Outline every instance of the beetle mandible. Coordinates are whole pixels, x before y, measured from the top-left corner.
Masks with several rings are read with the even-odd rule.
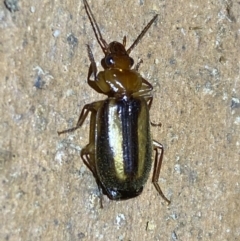
[[[132,198],[137,196],[141,193],[146,182],[149,176],[152,164],[152,148],[155,152],[154,167],[152,181],[157,191],[169,205],[170,202],[164,195],[158,183],[164,150],[162,145],[156,141],[152,141],[150,131],[149,111],[152,103],[153,97],[151,92],[154,87],[138,73],[138,68],[142,61],[139,61],[133,68],[134,62],[129,55],[145,34],[156,19],[158,15],[155,15],[152,20],[148,23],[130,47],[126,51],[126,35],[123,39],[123,44],[115,41],[108,44],[103,38],[94,16],[86,0],[83,0],[85,9],[97,40],[105,56],[100,62],[104,70],[97,73],[97,67],[91,50],[89,45],[87,45],[88,56],[91,63],[89,69],[87,81],[90,86],[99,93],[107,95],[107,99],[87,104],[83,108],[75,127],[70,129],[58,132],[59,135],[65,133],[74,131],[82,125],[89,113],[91,113],[90,120],[89,144],[84,147],[81,151],[81,157],[83,161],[93,174],[95,178],[101,193],[106,194],[111,200],[122,200]]]

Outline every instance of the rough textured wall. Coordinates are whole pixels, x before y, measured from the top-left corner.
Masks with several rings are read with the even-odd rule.
[[[99,63],[103,55],[97,43],[83,7],[82,1],[19,1],[8,0],[8,9],[2,0],[0,6],[0,69],[1,73],[0,104],[1,111],[0,130],[0,193],[1,215],[0,240],[122,240],[126,241],[159,240],[238,240],[240,233],[240,188],[239,184],[240,124],[240,29],[240,4],[236,1],[202,1],[198,0],[184,1],[174,1],[144,0],[140,1],[114,0],[89,1],[104,37],[108,43],[113,40],[122,41],[123,35],[127,36],[128,47],[155,13],[159,13],[159,18],[132,54],[135,60],[142,58],[144,62],[140,67],[140,73],[154,85],[154,102],[150,113],[152,121],[163,123],[161,128],[153,127],[153,137],[165,146],[165,154],[159,182],[165,194],[172,202],[169,207],[159,196],[149,180],[141,196],[128,201],[116,202],[104,198],[104,208],[100,210],[97,185],[90,172],[83,164],[79,155],[81,148],[88,143],[88,130],[89,120],[76,132],[58,137],[57,131],[70,127],[76,124],[80,112],[85,104],[105,97],[97,94],[86,84],[89,62],[86,50],[87,42],[92,47],[95,58]],[[14,6],[17,1],[18,12]]]

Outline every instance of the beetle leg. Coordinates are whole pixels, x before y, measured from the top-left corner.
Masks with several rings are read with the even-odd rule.
[[[145,85],[143,86],[147,86],[144,88],[150,92],[151,90],[152,92],[153,87],[146,79],[142,78],[142,83]]]
[[[138,92],[138,96],[143,96],[145,99],[147,103],[149,109],[149,111],[152,105],[153,97],[151,91],[153,88],[153,87],[148,81],[143,78],[142,77],[142,82],[143,84],[142,89]],[[152,126],[161,126],[161,123],[156,123],[158,124],[151,122],[150,122]]]
[[[96,182],[97,183],[100,195],[99,194],[100,200],[100,207],[103,208],[102,199],[103,201],[103,196],[101,183],[98,177],[96,169],[95,156],[95,148],[96,122],[96,118],[97,110],[100,106],[102,102],[103,101],[99,101],[94,103],[95,107],[96,108],[92,109],[90,121],[89,143],[89,144],[82,148],[81,153],[81,157],[84,163],[92,173],[95,178]]]
[[[92,109],[90,120],[89,140],[89,144],[82,148],[81,153],[81,157],[85,165],[88,167],[95,177],[96,179],[97,175],[95,165],[95,148],[96,122],[96,118],[97,110],[102,102],[103,101],[101,101],[93,103],[95,104],[95,109]]]
[[[132,95],[135,97],[139,97],[143,96],[147,103],[149,111],[151,107],[152,105],[153,97],[150,92],[149,94],[148,91],[146,91],[144,92],[146,93],[141,93],[140,91],[136,94],[138,95]],[[148,93],[147,95],[146,92]]]
[[[58,132],[59,135],[65,133],[71,132],[81,127],[81,126],[90,112],[91,112],[90,126],[89,143],[88,145],[81,149],[81,157],[84,163],[93,174],[95,178],[99,188],[100,194],[100,205],[102,208],[102,195],[103,197],[102,191],[101,184],[98,178],[96,170],[95,161],[95,137],[96,119],[96,115],[97,111],[101,105],[102,105],[103,101],[99,101],[88,104],[84,106],[80,115],[77,123],[75,127],[65,130]]]
[[[152,105],[153,97],[151,91],[153,88],[153,86],[146,80],[142,78],[143,82],[143,84],[146,84],[142,86],[142,92],[145,93],[143,92],[148,93],[144,95],[144,97],[148,105],[149,111]],[[160,123],[156,123],[150,122],[152,126],[160,126],[160,128],[162,124]]]
[[[94,153],[94,146],[93,144],[95,143],[89,143],[88,145],[83,148],[82,147],[81,153],[81,157],[84,163],[93,174],[95,178],[96,176],[95,162]]]
[[[83,108],[80,115],[77,123],[75,127],[65,130],[61,131],[58,131],[58,135],[60,135],[64,133],[72,132],[81,127],[81,126],[85,120],[89,113],[89,112],[96,111],[99,107],[102,102],[100,101],[96,102],[94,102],[90,104],[86,104]]]
[[[153,143],[154,149],[156,153],[155,155],[154,168],[152,181],[156,189],[162,198],[169,204],[170,204],[170,201],[166,198],[161,189],[158,183],[158,178],[159,180],[160,173],[163,157],[164,150],[163,145],[153,140]],[[161,153],[159,153],[159,151],[160,149]]]
[[[95,60],[93,54],[89,45],[87,45],[87,51],[89,59],[91,63],[89,70],[91,69],[90,74],[88,74],[88,78],[93,74],[94,79],[96,82],[97,78],[97,69]]]
[[[58,135],[60,135],[64,133],[72,132],[79,128],[82,125],[88,114],[89,113],[91,104],[88,104],[84,106],[80,115],[77,123],[75,127],[61,131],[58,131]]]
[[[140,90],[136,93],[133,94],[134,97],[144,97],[144,98],[148,103],[149,110],[150,110],[152,103],[153,97],[151,92],[153,88],[153,87],[148,81],[143,78],[142,79],[142,86]]]
[[[152,96],[151,91],[153,90],[153,86],[145,79],[141,77],[142,82],[142,86],[140,90],[137,92],[133,93],[134,96],[143,96],[144,98],[145,94],[147,96]]]
[[[99,93],[103,93],[103,92],[98,86],[96,83],[96,82],[98,79],[97,73],[97,69],[96,62],[95,62],[93,54],[89,45],[87,45],[87,50],[89,59],[91,63],[89,67],[89,69],[87,81],[90,87],[92,88]]]
[[[103,208],[103,203],[102,205],[103,200],[103,196],[102,187],[97,175],[95,164],[94,149],[94,143],[91,143],[91,142],[81,150],[81,157],[84,163],[92,173],[95,179],[98,186],[99,191],[100,195],[99,194],[100,202],[100,207]]]
[[[151,120],[150,122],[151,126],[157,127],[161,127],[162,125],[162,123],[161,122],[157,123],[152,122]]]
[[[149,111],[152,105],[153,97],[154,96],[148,96],[150,97],[145,97],[145,99],[147,102],[147,104],[149,109]]]
[[[140,66],[143,62],[143,60],[141,58],[137,63],[134,68],[134,70],[138,72]]]

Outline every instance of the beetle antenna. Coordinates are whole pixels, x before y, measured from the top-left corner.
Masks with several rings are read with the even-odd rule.
[[[108,45],[105,40],[104,40],[102,36],[99,28],[96,21],[94,16],[91,10],[89,5],[86,0],[83,0],[85,9],[89,19],[94,32],[96,38],[100,46],[105,54],[106,54],[108,46]]]
[[[128,47],[127,53],[130,54],[130,53],[134,48],[140,41],[145,34],[153,23],[158,16],[158,14],[156,14],[153,18],[145,27],[137,38],[129,48]]]

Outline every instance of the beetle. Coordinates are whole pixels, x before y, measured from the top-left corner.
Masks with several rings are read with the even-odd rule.
[[[81,157],[83,161],[95,177],[97,183],[101,194],[106,194],[111,200],[123,200],[132,198],[137,196],[141,193],[146,182],[149,176],[152,164],[152,148],[155,152],[154,167],[152,181],[157,191],[169,205],[170,202],[164,195],[158,183],[164,150],[162,144],[152,140],[150,132],[150,123],[149,112],[153,98],[152,92],[153,86],[138,73],[138,69],[143,60],[139,61],[133,68],[134,61],[129,55],[145,34],[156,19],[158,15],[155,15],[152,19],[145,27],[130,47],[126,51],[126,35],[123,39],[123,44],[115,41],[108,44],[103,38],[94,16],[87,1],[83,0],[85,9],[97,41],[105,55],[101,61],[103,70],[98,73],[95,60],[89,45],[87,45],[88,56],[91,63],[89,69],[87,81],[90,87],[99,93],[106,95],[107,99],[91,103],[84,106],[75,127],[58,132],[59,135],[65,133],[71,132],[81,127],[88,115],[90,114],[90,123],[89,144],[84,147],[81,151]]]

